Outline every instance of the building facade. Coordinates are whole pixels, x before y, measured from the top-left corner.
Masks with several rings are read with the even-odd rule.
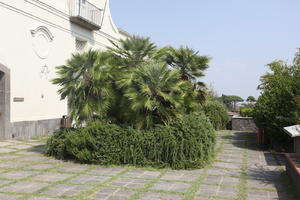
[[[118,30],[114,24],[110,13],[109,4],[109,0],[0,0],[0,25],[1,25],[0,40],[0,139],[26,139],[46,135],[51,133],[56,129],[60,127],[60,120],[63,115],[67,115],[67,102],[61,100],[57,92],[59,87],[50,82],[56,75],[55,67],[64,64],[66,60],[71,57],[71,53],[83,51],[90,48],[95,49],[103,49],[111,45],[109,40],[117,41],[118,39],[127,37],[125,32]]]

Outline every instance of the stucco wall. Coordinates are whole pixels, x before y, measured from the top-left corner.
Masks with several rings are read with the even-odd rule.
[[[7,0],[0,2],[0,10],[1,24],[4,29],[0,33],[0,41],[1,45],[0,56],[4,58],[6,66],[10,68],[11,72],[11,122],[57,118],[67,113],[66,101],[60,101],[59,97],[56,92],[58,87],[50,83],[50,80],[56,76],[55,71],[55,67],[64,63],[75,50],[75,37],[88,41],[90,48],[104,48],[109,44],[108,39],[118,39],[120,35],[111,21],[110,12],[106,10],[102,29],[99,31],[90,31],[70,22],[68,16],[68,0],[55,1],[49,0],[38,1],[34,0]],[[39,26],[46,26],[54,37],[50,44],[50,51],[48,57],[44,59],[39,58],[34,51],[34,38],[30,32]],[[104,7],[106,1],[93,0],[96,5],[98,1],[99,7]],[[49,72],[46,74],[41,74],[43,65],[47,65]],[[13,97],[20,97],[24,98],[24,102],[13,102]],[[108,4],[106,9],[109,9]]]
[[[103,27],[98,31],[91,31],[70,22],[69,17],[69,0],[61,0],[57,1],[49,0],[2,0],[0,3],[0,23],[1,27],[0,38],[0,63],[10,69],[10,116],[9,121],[12,123],[18,122],[57,119],[67,114],[67,104],[65,100],[62,101],[57,93],[59,87],[51,83],[50,80],[56,77],[56,72],[55,67],[63,64],[75,51],[75,40],[78,38],[87,41],[88,48],[103,49],[111,45],[108,39],[116,40],[122,37],[115,26],[110,15],[109,6],[109,1],[101,0],[92,0],[95,5],[104,10]],[[46,44],[40,41],[38,37],[33,33],[40,27],[45,27],[51,40]],[[24,102],[15,102],[13,98],[23,98]]]

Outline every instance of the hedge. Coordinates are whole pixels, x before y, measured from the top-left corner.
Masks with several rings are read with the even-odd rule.
[[[203,109],[205,113],[205,114],[210,120],[212,124],[216,130],[226,129],[228,123],[230,119],[229,118],[227,110],[224,104],[218,101],[210,101],[205,105],[204,105]]]
[[[89,163],[105,165],[117,165],[128,164],[138,166],[169,167],[176,169],[200,168],[209,163],[214,155],[215,135],[213,127],[209,121],[209,119],[202,114],[191,114],[172,121],[166,125],[159,125],[149,130],[136,130],[130,127],[124,127],[102,121],[97,121],[93,122],[84,128],[78,129],[63,129],[54,133],[54,135],[48,140],[46,153],[51,156],[61,159],[72,159],[84,163]]]

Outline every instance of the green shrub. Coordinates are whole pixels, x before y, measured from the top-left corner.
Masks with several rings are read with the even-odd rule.
[[[253,107],[245,106],[247,107],[240,107],[240,115],[243,117],[253,117]]]
[[[229,121],[229,118],[227,110],[224,104],[218,101],[209,101],[203,108],[205,114],[210,120],[212,124],[216,130],[226,129],[226,127]]]
[[[85,163],[90,163],[106,165],[115,165],[128,164],[140,166],[171,167],[175,169],[182,169],[202,167],[210,161],[214,154],[215,136],[213,127],[207,118],[202,114],[191,114],[179,119],[175,119],[167,125],[158,125],[154,128],[150,130],[137,130],[130,127],[122,127],[114,124],[110,124],[102,121],[96,121],[83,128],[75,130],[62,130],[55,133],[47,142],[47,154],[62,159],[73,159]]]
[[[300,50],[294,58],[294,62],[290,65],[282,61],[275,61],[269,64],[270,72],[267,73],[260,78],[261,82],[259,89],[261,90],[261,94],[254,106],[253,116],[254,120],[258,127],[264,128],[269,137],[271,143],[270,146],[276,150],[285,151],[289,151],[289,146],[291,145],[292,139],[283,131],[283,127],[294,125],[300,123]]]

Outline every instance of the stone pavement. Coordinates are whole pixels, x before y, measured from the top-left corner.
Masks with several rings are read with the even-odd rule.
[[[61,200],[65,199],[76,200],[90,200],[94,199],[115,200],[131,199],[152,200],[201,200],[234,199],[265,200],[278,199],[283,200],[294,199],[289,180],[283,173],[283,166],[285,161],[282,156],[261,151],[257,147],[255,141],[255,134],[251,133],[223,131],[219,132],[217,149],[219,153],[214,163],[204,169],[192,170],[179,170],[143,168],[123,167],[104,167],[93,165],[85,165],[66,162],[43,156],[44,144],[36,140],[22,141],[0,141],[0,200]]]

